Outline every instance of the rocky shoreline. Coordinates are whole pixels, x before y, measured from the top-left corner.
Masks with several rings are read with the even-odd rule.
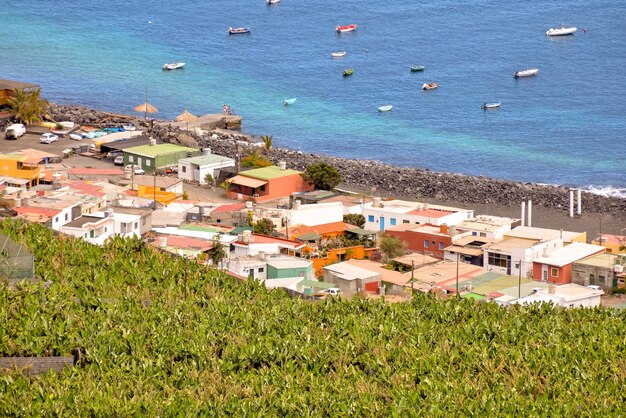
[[[282,148],[272,148],[269,158],[274,162],[285,161],[290,169],[304,170],[306,166],[320,162],[325,162],[337,168],[342,178],[342,185],[366,193],[374,193],[380,196],[391,196],[418,199],[432,199],[442,202],[451,202],[474,205],[489,204],[516,207],[523,201],[532,200],[533,205],[565,213],[569,211],[569,188],[545,185],[434,171],[417,168],[396,167],[376,161],[351,159],[320,155]],[[239,152],[245,154],[247,148],[253,147],[254,137],[237,132],[221,130],[186,132],[160,121],[148,129],[149,135],[161,141],[211,148],[213,153],[233,157]],[[143,120],[135,117],[104,112],[77,106],[52,105],[50,113],[54,120],[71,120],[79,124],[126,123],[132,121],[139,125],[145,124]],[[583,212],[587,213],[608,214],[621,218],[626,217],[626,199],[598,195],[582,191]]]

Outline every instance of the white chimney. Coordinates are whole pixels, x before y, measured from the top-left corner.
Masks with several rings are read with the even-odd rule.
[[[284,170],[286,170],[286,162],[282,161],[281,160],[278,164],[279,169]]]
[[[580,188],[578,188],[577,193],[577,214],[580,215],[581,215],[582,211],[582,207],[581,198],[582,193]]]
[[[574,189],[570,189],[569,192],[570,203],[569,206],[569,217],[572,218],[574,217]]]
[[[373,200],[373,207],[376,208],[380,208],[382,206],[381,202],[381,198],[377,197],[376,196]]]
[[[159,237],[159,247],[163,248],[167,246],[167,237]]]
[[[210,155],[211,153],[211,148],[204,148],[202,149],[203,155]]]
[[[155,146],[156,144],[156,139],[155,139],[151,137],[149,139],[149,145],[151,146]]]
[[[525,222],[526,209],[526,205],[524,201],[522,202],[521,203],[521,226],[524,226]]]
[[[528,200],[528,218],[527,226],[531,227],[532,225],[532,200]]]

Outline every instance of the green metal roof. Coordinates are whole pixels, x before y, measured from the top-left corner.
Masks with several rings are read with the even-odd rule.
[[[477,300],[481,300],[485,299],[485,296],[475,293],[471,292],[462,296],[463,299],[470,299]]]
[[[153,158],[159,155],[166,154],[181,152],[193,152],[198,151],[197,149],[168,143],[152,145],[145,145],[127,148],[122,151],[129,153]]]
[[[185,162],[202,166],[203,165],[207,165],[220,163],[231,162],[234,164],[235,161],[231,158],[219,155],[213,154],[207,154],[209,155],[204,155],[180,159],[179,162]]]
[[[375,231],[367,230],[360,228],[352,228],[354,229],[350,229],[346,230],[346,232],[355,234],[361,236],[375,235],[378,233]]]
[[[302,241],[310,241],[318,239],[322,237],[318,234],[314,232],[310,232],[310,233],[303,234],[297,237],[296,239]]]
[[[271,179],[283,177],[288,176],[295,174],[300,174],[300,172],[295,170],[289,169],[283,170],[276,166],[270,166],[244,171],[238,174],[254,178],[261,180],[268,181]]]
[[[196,225],[183,225],[179,226],[179,229],[186,230],[204,232],[216,233],[220,232],[220,228],[202,226]]]
[[[241,226],[233,229],[233,230],[229,232],[229,235],[237,235],[242,233],[245,231],[253,231],[253,228],[249,226]]]
[[[329,283],[313,280],[304,279],[298,283],[306,287],[321,288],[326,289],[334,287],[336,285]]]

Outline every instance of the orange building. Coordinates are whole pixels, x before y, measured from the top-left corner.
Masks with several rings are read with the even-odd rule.
[[[365,248],[363,245],[358,246],[339,248],[328,250],[325,257],[315,258],[311,259],[315,273],[316,278],[323,274],[323,267],[340,262],[346,261],[352,259],[360,259],[369,258],[372,252],[377,251],[377,248]]]
[[[598,237],[592,241],[592,244],[602,246],[606,248],[606,253],[617,254],[626,254],[626,236],[615,235],[609,234],[602,234]]]
[[[447,225],[422,225],[403,224],[385,228],[385,234],[398,238],[406,245],[409,250],[417,252],[421,254],[427,254],[440,259],[444,259],[444,249],[452,244],[452,238],[449,233]]]
[[[19,154],[0,154],[0,176],[16,179],[13,182],[9,179],[5,182],[9,185],[14,185],[18,187],[24,187],[29,188],[38,184],[41,173],[40,159],[35,157],[29,157]],[[20,182],[18,179],[24,180]]]
[[[253,200],[257,202],[261,202],[283,197],[287,197],[296,192],[312,191],[314,187],[306,182],[302,177],[300,172],[295,170],[287,169],[283,167],[272,166],[254,169],[242,172],[227,181],[229,185],[228,193],[231,198],[241,200]]]

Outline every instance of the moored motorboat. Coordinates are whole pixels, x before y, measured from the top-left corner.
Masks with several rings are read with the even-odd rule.
[[[535,76],[539,71],[539,69],[535,68],[529,68],[531,69],[521,70],[514,73],[514,77],[517,78]]]
[[[167,63],[163,65],[163,70],[171,70],[182,69],[185,65],[185,63],[180,63],[180,62],[178,63]]]
[[[424,71],[425,67],[423,66],[412,66],[411,68],[410,66],[410,71],[413,72],[419,72]]]
[[[331,52],[331,56],[335,58],[344,57],[346,55],[346,51],[337,51],[335,52]]]
[[[228,29],[228,33],[232,35],[233,34],[239,34],[250,33],[251,29],[247,27],[243,27],[235,28],[229,27]]]
[[[481,106],[483,110],[492,109],[500,108],[501,102],[494,102],[490,103],[484,102],[482,106]]]
[[[353,69],[351,68],[347,68],[349,69],[344,70],[343,75],[345,77],[353,75]]]
[[[282,0],[266,0],[266,4],[271,5],[279,3]]]
[[[574,34],[577,31],[577,27],[565,27],[564,25],[560,25],[562,26],[558,28],[551,28],[547,31],[546,32],[546,36],[562,36]]]
[[[296,98],[292,98],[290,99],[286,99],[284,100],[284,104],[285,106],[294,104],[296,102]]]
[[[79,134],[74,133],[70,133],[69,135],[70,139],[79,141],[83,139],[83,136]]]
[[[379,112],[387,112],[392,110],[393,108],[393,106],[391,105],[385,105],[377,108]]]
[[[423,83],[422,87],[422,90],[430,90],[435,89],[439,87],[439,83],[434,83],[434,82],[432,83]]]
[[[357,29],[357,25],[355,24],[348,24],[350,25],[345,25],[341,26],[341,25],[336,26],[336,31],[341,33],[353,31]]]

